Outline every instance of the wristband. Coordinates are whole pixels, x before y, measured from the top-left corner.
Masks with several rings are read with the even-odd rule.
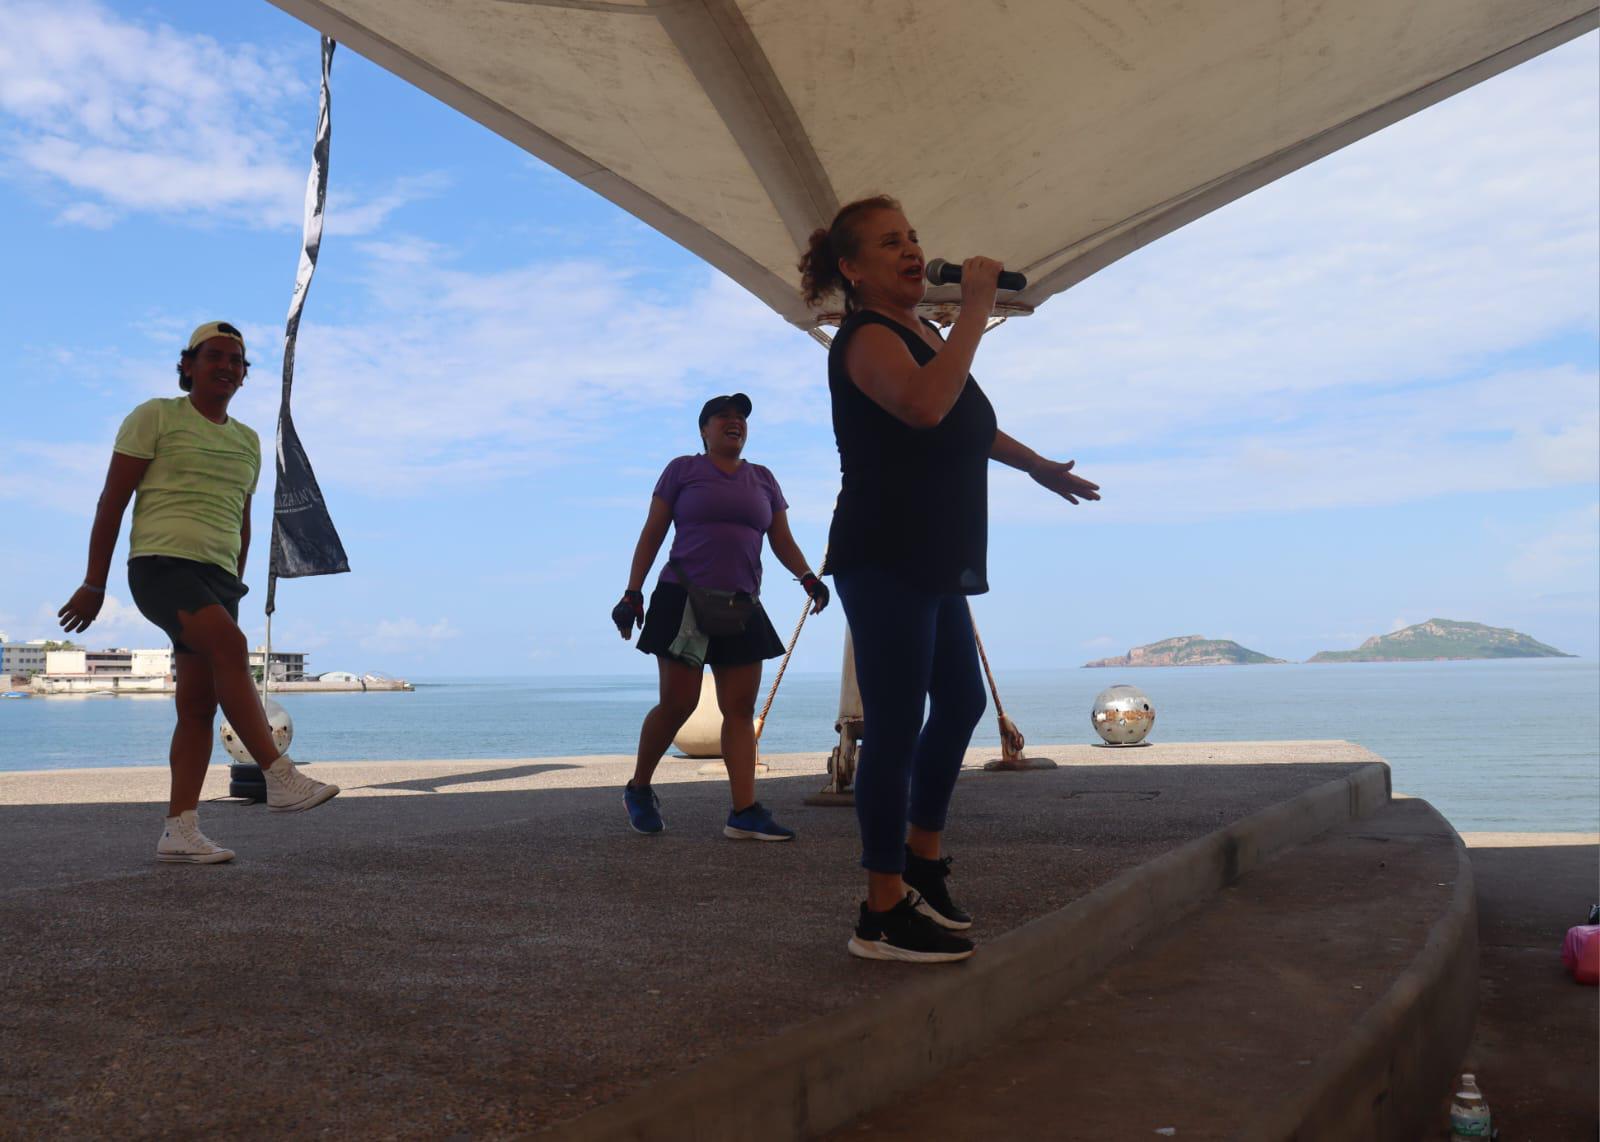
[[[96,586],[89,583],[86,580],[81,584],[80,589],[85,589],[89,590],[93,593],[104,595],[106,590],[105,586]]]

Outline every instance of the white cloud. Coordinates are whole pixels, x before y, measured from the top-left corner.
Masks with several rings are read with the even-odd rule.
[[[57,219],[65,224],[81,226],[85,228],[101,230],[108,229],[118,221],[119,215],[109,208],[99,204],[86,202],[74,204],[62,210]]]
[[[1515,370],[1425,386],[1348,394],[1336,403],[1304,409],[1286,422],[1197,427],[1191,434],[1175,431],[1118,447],[1115,459],[1079,463],[1079,473],[1103,486],[1103,502],[1082,508],[1059,508],[1083,523],[1180,520],[1239,513],[1401,503],[1455,493],[1534,489],[1591,482],[1600,463],[1600,392],[1591,373],[1570,366],[1540,370]],[[1018,472],[996,470],[992,482],[996,518],[1024,521],[1058,509]],[[1032,442],[1047,451],[1043,435]]]
[[[296,420],[322,477],[382,495],[408,495],[423,487],[476,485],[562,466],[576,456],[593,457],[621,445],[617,424],[632,416],[670,415],[683,452],[694,448],[692,408],[710,392],[741,390],[761,393],[761,429],[801,419],[825,433],[826,403],[818,400],[823,356],[811,341],[778,321],[749,295],[710,270],[694,275],[682,295],[662,298],[631,273],[588,262],[540,263],[486,274],[459,270],[431,243],[403,241],[365,244],[372,317],[355,323],[303,325],[297,352]],[[239,414],[248,423],[268,423],[275,412],[275,394],[263,386],[242,398]]]
[[[451,179],[440,171],[396,179],[388,190],[369,198],[353,194],[336,185],[330,185],[325,210],[325,239],[332,240],[380,232],[387,226],[393,214],[410,203],[439,196],[451,187]],[[295,224],[301,223],[302,202],[297,208]],[[302,171],[301,181],[303,189],[305,175]]]
[[[13,169],[67,202],[57,216],[62,223],[102,229],[131,214],[151,213],[198,222],[221,219],[274,228],[300,227],[315,103],[314,61],[121,17],[93,0],[12,0],[0,9],[0,113],[7,127],[0,141]],[[340,190],[329,202],[329,233],[359,234],[380,227],[400,205],[437,192],[441,179],[431,176],[404,181],[370,198]]]
[[[109,441],[102,441],[92,448],[76,443],[53,443],[20,440],[9,442],[0,457],[0,500],[11,499],[86,518],[93,516],[97,495],[103,482],[110,455]]]
[[[449,619],[442,618],[430,623],[424,623],[409,617],[380,620],[366,633],[359,638],[359,645],[366,650],[380,652],[399,652],[423,650],[433,645],[459,637],[460,632]]]
[[[108,591],[99,614],[87,631],[71,635],[60,633],[58,611],[76,587],[75,582],[66,586],[60,602],[40,602],[36,607],[30,629],[36,633],[17,636],[24,638],[69,639],[79,645],[93,648],[118,647],[143,649],[164,647],[170,644],[168,636],[145,618],[131,602],[125,602],[116,593]]]
[[[1520,545],[1506,567],[1507,577],[1519,587],[1536,590],[1562,590],[1574,584],[1595,584],[1600,566],[1600,504],[1594,504],[1571,513],[1541,534]]]

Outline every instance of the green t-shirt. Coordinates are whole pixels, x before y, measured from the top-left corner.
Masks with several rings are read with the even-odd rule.
[[[151,399],[135,409],[124,421],[113,444],[116,452],[151,461],[137,488],[130,541],[130,557],[163,555],[210,563],[237,574],[245,499],[255,491],[261,463],[259,439],[255,431],[231,416],[225,424],[216,424],[202,416],[185,396]]]

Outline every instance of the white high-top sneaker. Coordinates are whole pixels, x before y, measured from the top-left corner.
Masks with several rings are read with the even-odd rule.
[[[316,807],[337,795],[341,791],[337,785],[321,782],[299,772],[291,758],[286,754],[278,758],[264,773],[267,788],[269,809],[273,811],[303,811]]]
[[[166,862],[210,864],[229,861],[235,857],[234,851],[218,845],[203,834],[198,826],[196,810],[186,810],[178,816],[165,819],[165,827],[157,847],[157,860]]]

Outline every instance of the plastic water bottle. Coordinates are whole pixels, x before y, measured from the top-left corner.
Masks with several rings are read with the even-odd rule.
[[[1462,1074],[1459,1087],[1454,1096],[1450,1112],[1451,1142],[1474,1142],[1491,1138],[1491,1117],[1489,1109],[1477,1086],[1474,1074]]]

